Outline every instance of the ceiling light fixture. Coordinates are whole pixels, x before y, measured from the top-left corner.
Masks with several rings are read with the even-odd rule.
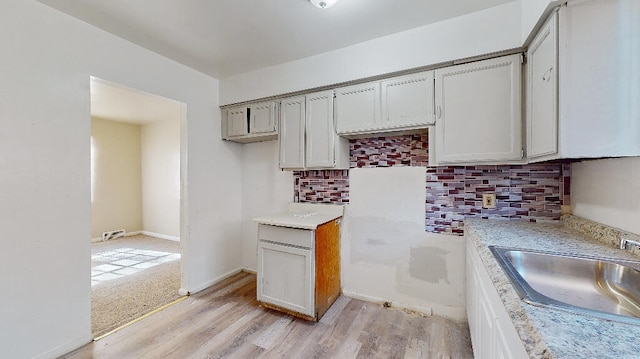
[[[313,5],[319,8],[324,9],[328,8],[334,5],[338,0],[309,0]]]

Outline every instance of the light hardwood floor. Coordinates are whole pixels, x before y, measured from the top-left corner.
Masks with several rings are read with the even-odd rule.
[[[104,338],[83,347],[62,357],[66,359],[107,358],[307,358],[448,358],[456,359],[473,358],[467,325],[434,316],[425,317],[341,296],[318,323],[309,322],[275,311],[260,307],[256,300],[256,283],[255,274],[239,273],[210,288]]]

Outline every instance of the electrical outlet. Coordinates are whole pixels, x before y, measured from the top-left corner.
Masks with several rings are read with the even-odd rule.
[[[484,194],[483,195],[483,208],[490,209],[496,208],[496,197],[495,193],[486,193]]]

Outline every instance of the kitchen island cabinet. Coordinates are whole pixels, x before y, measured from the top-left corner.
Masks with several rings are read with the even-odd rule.
[[[340,223],[343,207],[332,205],[314,205],[328,207],[330,213],[304,212],[292,212],[287,214],[255,218],[254,221],[258,222],[258,259],[257,282],[257,299],[263,306],[285,312],[304,319],[318,321],[341,294],[340,269]]]

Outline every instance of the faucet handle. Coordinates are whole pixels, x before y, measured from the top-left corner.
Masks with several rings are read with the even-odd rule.
[[[639,247],[640,249],[640,241],[632,240],[627,238],[621,237],[619,245],[619,249],[623,249],[624,250],[628,249],[629,244],[630,245],[634,245]]]

